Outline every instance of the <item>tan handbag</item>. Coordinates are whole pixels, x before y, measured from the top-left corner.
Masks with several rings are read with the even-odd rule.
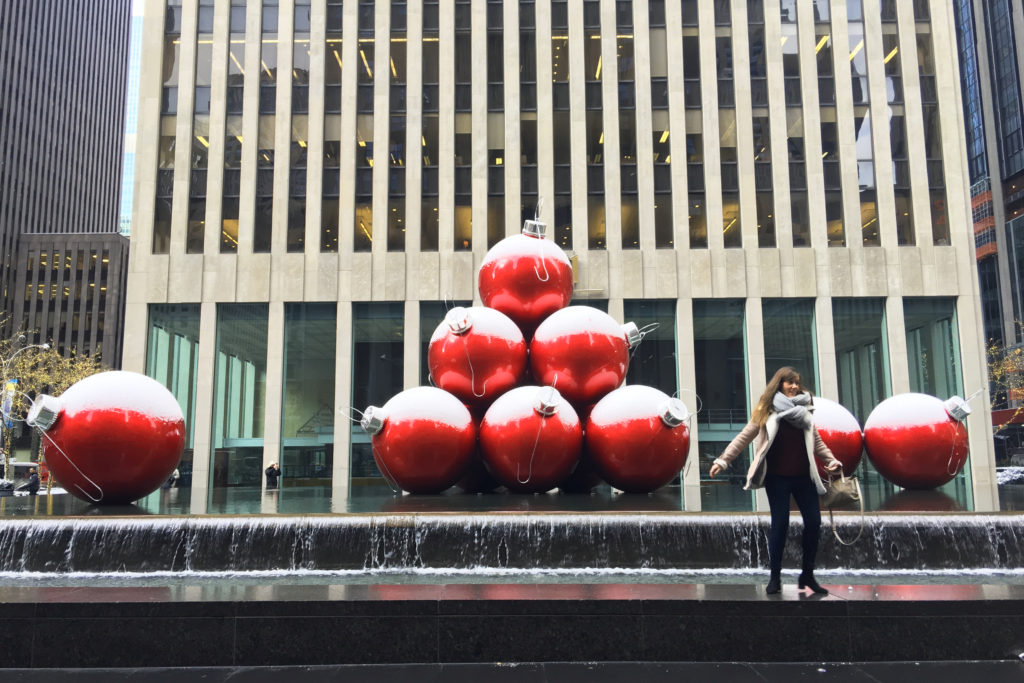
[[[823,482],[827,492],[819,496],[821,506],[828,508],[831,527],[836,538],[842,545],[851,545],[859,539],[864,529],[864,504],[858,479],[856,476],[846,477],[841,471],[839,478],[833,478],[830,474],[827,480]],[[845,506],[853,503],[859,503],[861,515],[861,524],[857,536],[850,541],[844,541],[837,532],[834,520],[833,508]]]
[[[834,478],[830,475],[824,483],[827,492],[819,497],[821,506],[829,508],[846,506],[852,503],[861,503],[861,492],[857,476],[846,477],[841,471],[839,478]]]

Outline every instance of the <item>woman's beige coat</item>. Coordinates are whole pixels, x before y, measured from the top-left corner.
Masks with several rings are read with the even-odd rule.
[[[745,490],[763,488],[767,465],[767,454],[779,428],[779,415],[775,412],[771,412],[764,425],[760,427],[753,421],[749,422],[714,462],[724,469],[728,468],[731,462],[736,459],[753,440],[755,453],[747,475]],[[808,458],[809,473],[819,493],[823,495],[826,491],[815,465],[814,457],[818,458],[827,466],[834,462],[839,462],[822,440],[813,424],[809,429],[803,430]]]

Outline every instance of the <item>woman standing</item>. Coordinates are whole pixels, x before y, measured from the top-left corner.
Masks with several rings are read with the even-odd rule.
[[[842,466],[821,439],[810,416],[813,408],[810,394],[803,389],[799,373],[789,366],[779,369],[769,382],[755,407],[750,421],[714,462],[710,470],[712,478],[724,470],[753,440],[756,452],[747,474],[745,490],[765,488],[771,512],[771,525],[769,539],[770,578],[765,591],[771,595],[780,591],[782,556],[789,525],[790,497],[795,498],[804,522],[802,539],[803,559],[798,588],[810,588],[814,593],[827,594],[827,590],[819,585],[813,575],[820,530],[821,517],[818,496],[826,492],[815,466],[814,456],[822,460],[827,470],[838,471]]]

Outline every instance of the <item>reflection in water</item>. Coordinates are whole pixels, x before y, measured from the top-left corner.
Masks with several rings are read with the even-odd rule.
[[[955,499],[938,490],[907,490],[899,491],[885,500],[880,509],[889,512],[962,512],[963,508]]]

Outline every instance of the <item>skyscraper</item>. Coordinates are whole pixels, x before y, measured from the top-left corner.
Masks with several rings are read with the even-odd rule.
[[[20,330],[41,342],[52,340],[66,352],[97,350],[102,344],[103,316],[120,318],[121,303],[106,301],[95,313],[98,325],[85,326],[86,309],[92,310],[105,283],[79,278],[80,292],[62,283],[55,273],[59,265],[76,265],[103,251],[102,243],[117,231],[127,62],[129,4],[123,0],[99,0],[88,3],[0,2],[0,309],[7,315],[0,335]],[[48,311],[49,326],[28,329],[30,311]],[[46,235],[27,250],[23,234]],[[104,245],[119,258],[126,255],[126,245]],[[70,329],[84,330],[69,346]],[[95,236],[99,252],[86,245]]]
[[[955,0],[954,7],[957,29],[968,168],[970,175],[974,231],[986,337],[1010,345],[1024,341],[1015,322],[1024,321],[1022,293],[1024,284],[1024,127],[1024,110],[1021,103],[1021,60],[1015,40],[1024,28],[1022,19],[1007,0],[984,2],[973,0]]]
[[[576,265],[576,301],[605,309],[618,319],[660,323],[634,356],[628,382],[651,384],[701,407],[680,503],[688,510],[750,509],[765,504],[747,492],[707,480],[707,465],[744,420],[767,378],[779,365],[796,365],[810,388],[847,406],[862,421],[885,396],[913,391],[943,396],[971,393],[986,381],[961,106],[938,94],[958,87],[953,13],[947,3],[886,0],[564,0],[515,2],[451,0],[148,0],[143,42],[164,48],[144,52],[124,367],[149,373],[173,388],[189,418],[188,464],[193,468],[191,510],[214,510],[235,486],[259,486],[261,470],[272,461],[335,501],[384,482],[374,466],[368,436],[349,421],[350,409],[382,403],[399,390],[426,382],[424,349],[448,302],[476,300],[475,271],[488,249],[537,212]],[[988,406],[978,405],[971,419],[971,465],[945,489],[965,508],[997,508]],[[868,497],[877,504],[893,489],[867,465]]]

